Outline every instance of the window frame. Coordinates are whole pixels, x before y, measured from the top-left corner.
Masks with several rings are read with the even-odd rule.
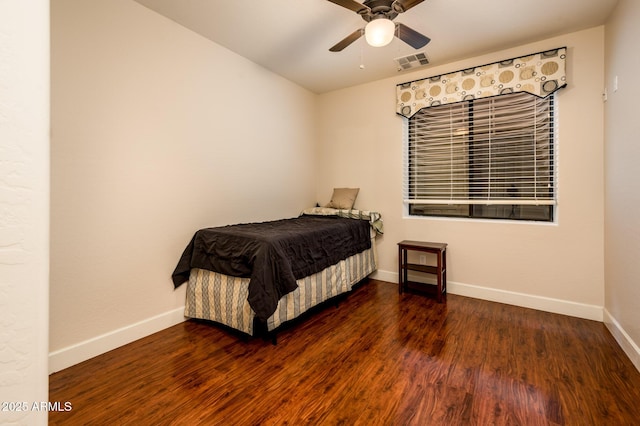
[[[405,118],[404,128],[405,132],[404,145],[403,185],[405,214],[409,217],[431,217],[517,221],[532,221],[540,223],[555,223],[557,216],[558,182],[557,183],[558,169],[557,153],[558,149],[558,101],[555,92],[543,99],[543,106],[548,109],[546,113],[540,113],[541,108],[536,105],[536,111],[530,125],[537,125],[538,113],[549,121],[547,130],[549,136],[539,139],[535,135],[531,141],[524,137],[520,140],[514,140],[513,145],[531,143],[536,151],[538,143],[548,146],[542,155],[548,157],[549,179],[547,186],[551,195],[544,201],[513,198],[518,202],[510,203],[506,200],[473,199],[473,195],[467,194],[467,199],[461,202],[460,199],[440,200],[436,203],[430,203],[426,200],[412,199],[410,186],[412,180],[410,153],[417,137],[412,137],[412,122],[421,119],[418,112],[410,118]],[[484,98],[436,106],[430,108],[461,108],[460,104],[465,104],[469,115],[467,133],[472,136],[465,140],[468,144],[467,163],[476,154],[472,154],[476,124],[479,119],[474,118],[475,110],[481,102],[492,98]],[[466,166],[467,172],[467,187],[474,183],[471,178],[472,168],[470,163]],[[531,172],[531,176],[538,174],[537,169]],[[534,95],[526,94],[538,100],[542,99]]]

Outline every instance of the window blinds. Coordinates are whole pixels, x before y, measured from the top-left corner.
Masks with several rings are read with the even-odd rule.
[[[405,202],[416,204],[526,204],[549,205],[555,204],[554,119],[554,94],[543,99],[525,92],[461,102],[422,109],[409,120],[405,159]]]

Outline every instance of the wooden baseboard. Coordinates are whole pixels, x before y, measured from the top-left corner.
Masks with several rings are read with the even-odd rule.
[[[184,313],[184,306],[171,311],[158,315],[87,340],[65,348],[49,353],[49,374],[56,372],[137,340],[182,322],[185,320]]]

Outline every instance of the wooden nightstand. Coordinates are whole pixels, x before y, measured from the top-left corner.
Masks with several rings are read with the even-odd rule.
[[[405,241],[398,243],[399,251],[399,291],[401,295],[409,284],[423,286],[427,290],[431,289],[435,290],[436,298],[440,304],[446,296],[446,243],[425,242],[417,241]],[[435,254],[437,259],[437,264],[434,266],[412,263],[408,263],[408,251],[415,251]],[[436,275],[437,283],[435,286],[430,284],[413,281],[408,281],[408,271],[416,271],[420,273],[431,274]]]

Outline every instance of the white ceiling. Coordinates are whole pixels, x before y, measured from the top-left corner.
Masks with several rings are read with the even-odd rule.
[[[329,48],[366,23],[356,13],[325,0],[135,0],[143,5],[256,63],[316,93],[321,93],[393,76],[398,74],[394,58],[424,51],[433,66],[485,53],[492,52],[603,24],[618,0],[427,0],[394,19],[431,38],[431,43],[417,51],[396,38],[386,47],[376,48],[368,46],[363,37],[339,53],[329,52]]]

